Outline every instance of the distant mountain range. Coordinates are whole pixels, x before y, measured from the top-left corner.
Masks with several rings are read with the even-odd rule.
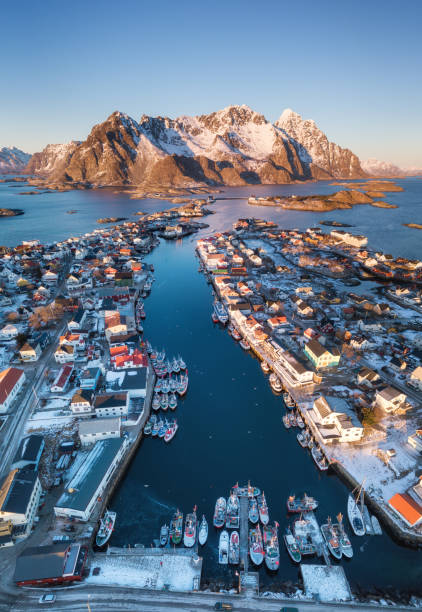
[[[5,169],[0,165],[0,172],[23,171],[46,178],[50,183],[79,182],[95,185],[134,185],[147,189],[159,189],[169,187],[191,187],[201,185],[277,184],[309,179],[340,179],[363,178],[369,174],[378,176],[381,169],[390,172],[386,164],[372,160],[362,163],[353,152],[330,141],[312,120],[306,120],[290,109],[285,110],[275,123],[268,122],[265,117],[246,106],[230,106],[212,114],[191,117],[183,116],[175,119],[143,115],[139,122],[117,110],[103,122],[94,126],[85,141],[58,145],[50,144],[41,152],[31,156],[15,149],[4,149],[0,151],[15,151],[16,160],[5,154]],[[18,156],[27,161],[18,167]],[[383,176],[405,176],[398,168],[399,173]]]
[[[11,148],[4,147],[0,149],[0,173],[19,173],[23,171],[27,165],[31,158],[31,154],[26,153],[15,147]]]

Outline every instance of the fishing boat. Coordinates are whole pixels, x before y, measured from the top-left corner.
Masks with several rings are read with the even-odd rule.
[[[236,328],[234,327],[232,332],[232,336],[235,341],[237,341],[241,340],[242,337]]]
[[[295,403],[291,396],[288,392],[285,392],[283,395],[283,399],[285,404],[289,409],[293,409],[295,407]]]
[[[371,516],[371,521],[374,535],[382,535],[382,529],[380,524],[376,516],[372,515]]]
[[[269,378],[270,385],[274,392],[279,393],[282,391],[282,385],[280,380],[275,373],[272,373]]]
[[[218,323],[219,321],[218,317],[214,311],[213,311],[211,315],[211,316],[213,323]]]
[[[208,537],[208,524],[206,520],[205,515],[203,515],[202,518],[200,525],[198,534],[198,538],[199,544],[203,546],[206,542]]]
[[[216,300],[214,303],[214,312],[219,322],[224,325],[227,323],[228,319],[228,315],[226,310],[222,303],[220,301]]]
[[[181,370],[185,370],[187,369],[186,364],[182,358],[181,356],[178,357],[179,365]]]
[[[326,459],[319,447],[315,445],[315,446],[312,447],[311,452],[313,459],[320,471],[326,471],[329,467]]]
[[[107,510],[101,520],[99,529],[96,536],[96,546],[100,547],[104,546],[109,540],[113,531],[115,522],[117,517],[116,512],[111,511]]]
[[[175,378],[171,378],[169,381],[169,392],[171,393],[175,393],[177,390],[179,383],[177,379]]]
[[[149,420],[145,425],[143,431],[144,435],[150,435],[152,431],[153,423]]]
[[[301,553],[296,539],[293,535],[289,526],[286,530],[286,534],[283,537],[286,548],[288,553],[292,560],[296,563],[300,563],[301,559]]]
[[[172,371],[177,374],[178,373],[180,372],[180,365],[179,361],[175,356],[172,361]]]
[[[284,425],[288,430],[291,426],[290,419],[288,414],[284,414],[286,415],[283,415],[282,420]]]
[[[227,531],[223,530],[220,535],[219,542],[219,564],[228,564],[229,542],[229,535]]]
[[[305,424],[303,420],[301,415],[298,413],[297,412],[296,419],[297,425],[300,429],[304,429],[305,428]]]
[[[179,384],[177,390],[177,394],[178,392],[179,396],[184,396],[187,390],[188,386],[188,378],[187,374],[180,376]]]
[[[184,538],[184,545],[189,548],[193,547],[195,543],[196,539],[197,522],[196,507],[195,505],[192,513],[187,514],[185,523]]]
[[[262,564],[265,555],[260,527],[257,524],[257,526],[249,530],[249,551],[250,557],[253,563],[258,566]]]
[[[287,508],[288,512],[293,513],[302,513],[309,512],[314,510],[318,507],[318,503],[316,499],[310,496],[305,493],[302,499],[297,499],[295,495],[291,495],[287,500]]]
[[[313,438],[312,435],[309,436],[308,447],[310,450],[314,447],[315,443]]]
[[[275,571],[279,569],[279,564],[280,556],[279,551],[278,532],[277,534],[279,524],[276,522],[274,526],[266,525],[263,528],[263,536],[265,555],[265,563],[268,569],[272,571]]]
[[[173,422],[169,424],[165,433],[164,437],[164,441],[167,443],[171,441],[175,435],[178,429],[178,425],[175,419]]]
[[[268,508],[264,492],[262,492],[262,493],[257,499],[258,504],[259,516],[260,520],[263,525],[267,525],[269,521],[269,517]]]
[[[267,362],[266,361],[262,361],[261,364],[261,369],[262,369],[265,374],[266,372],[266,374],[270,372],[270,368]]]
[[[259,513],[257,501],[254,496],[253,497],[249,499],[249,504],[248,517],[250,521],[254,524],[258,523],[259,517]]]
[[[177,407],[177,398],[175,393],[173,392],[171,392],[168,398],[168,406],[171,410],[175,410]]]
[[[164,438],[167,430],[168,428],[168,422],[166,421],[161,421],[161,425],[158,432],[158,437],[160,438]]]
[[[154,437],[158,436],[158,434],[162,425],[162,421],[161,420],[157,420],[153,425],[151,435]]]
[[[152,404],[153,411],[154,410],[159,410],[160,406],[160,395],[156,392],[153,397]]]
[[[296,427],[297,426],[297,422],[295,414],[292,411],[289,415],[290,423],[292,427]]]
[[[343,523],[343,516],[340,512],[336,517],[338,522],[333,524],[333,529],[338,538],[339,539],[342,553],[346,558],[353,558],[353,549],[349,538],[345,530]]]
[[[326,542],[328,548],[331,554],[337,559],[341,559],[342,555],[342,550],[341,546],[340,541],[333,528],[330,516],[329,518],[328,516],[327,523],[321,526],[321,532]]]
[[[244,339],[242,339],[239,343],[239,344],[241,347],[243,349],[247,351],[250,350],[251,347],[249,343]]]
[[[233,486],[232,490],[236,493],[238,497],[247,497],[251,498],[260,495],[261,492],[259,488],[252,486],[249,481],[247,486],[241,486],[237,483]]]
[[[227,501],[226,512],[226,528],[235,529],[239,529],[240,519],[240,508],[238,496],[232,491]]]
[[[159,394],[158,393],[162,390],[162,379],[160,378],[158,378],[155,384],[154,389],[155,393]]]
[[[293,534],[302,556],[307,555],[314,555],[317,551],[317,547],[312,540],[315,538],[319,540],[319,526],[308,519],[301,519],[295,520],[293,530]]]
[[[183,533],[183,514],[177,509],[172,518],[170,525],[170,540],[172,544],[177,545],[181,542]]]
[[[167,543],[169,535],[169,528],[167,524],[166,524],[162,526],[160,532],[160,544],[161,546],[165,546]]]
[[[365,535],[365,530],[362,513],[360,508],[358,504],[359,496],[355,499],[354,492],[351,492],[348,497],[347,512],[349,521],[353,531],[357,536],[361,536]]]
[[[303,432],[299,432],[296,437],[299,443],[302,448],[306,448],[308,444],[308,440],[304,433]]]
[[[233,565],[239,564],[240,558],[240,546],[239,535],[238,531],[234,530],[230,535],[229,550],[229,563]]]
[[[162,385],[162,393],[166,395],[170,392],[171,389],[170,380],[166,378],[166,379],[163,380]],[[167,398],[166,398],[167,400],[169,399]]]
[[[226,511],[227,503],[225,498],[219,497],[216,502],[213,520],[213,523],[216,528],[220,528],[224,526],[226,518]]]

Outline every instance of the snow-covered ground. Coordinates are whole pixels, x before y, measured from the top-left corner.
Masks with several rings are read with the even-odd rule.
[[[342,567],[338,566],[313,565],[301,564],[300,568],[304,583],[306,596],[315,598],[322,602],[348,601],[352,599],[349,585]]]
[[[73,413],[65,416],[61,415],[61,411],[49,411],[47,410],[34,413],[25,425],[25,433],[36,430],[58,428],[62,429],[66,425],[70,424],[74,418]]]
[[[100,567],[100,573],[96,576],[90,575],[85,582],[102,585],[133,586],[143,588],[162,590],[164,585],[168,585],[169,590],[180,591],[191,591],[194,587],[194,580],[200,580],[202,562],[193,563],[191,555],[162,553],[160,554],[135,554],[119,555],[115,554],[105,555],[94,555],[91,565],[91,570]]]

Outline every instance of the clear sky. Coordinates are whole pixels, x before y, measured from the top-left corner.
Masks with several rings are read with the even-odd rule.
[[[142,114],[177,116],[181,114],[203,114],[234,104],[247,104],[274,122],[287,106],[307,118],[313,118],[333,141],[350,148],[362,158],[374,157],[404,165],[422,165],[422,69],[422,0],[303,0],[296,2],[281,0],[215,0],[211,2],[179,0],[74,0],[67,2],[56,0],[2,2],[0,18],[1,49],[0,146],[14,145],[29,152],[40,150],[47,144],[85,138],[94,124],[102,121],[115,110],[122,110],[138,120]]]

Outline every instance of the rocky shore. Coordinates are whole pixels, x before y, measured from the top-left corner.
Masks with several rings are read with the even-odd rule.
[[[108,217],[104,218],[101,218],[97,219],[97,223],[103,224],[114,223],[115,223],[127,220],[127,218],[125,217]]]
[[[19,216],[24,214],[24,211],[21,209],[1,208],[0,211],[0,217],[8,217]]]
[[[405,223],[404,226],[415,229],[419,229],[422,230],[422,224],[414,223]]]

